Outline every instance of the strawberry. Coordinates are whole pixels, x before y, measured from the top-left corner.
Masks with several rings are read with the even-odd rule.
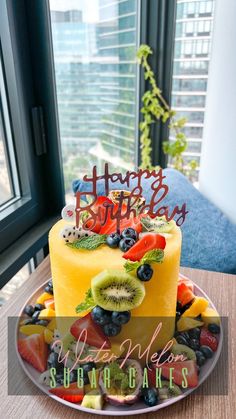
[[[45,371],[47,367],[48,347],[44,340],[44,334],[33,334],[24,339],[18,339],[18,350],[22,358],[32,365],[36,369],[41,372]]]
[[[178,285],[182,284],[183,282],[193,293],[194,289],[194,285],[192,281],[190,279],[180,276],[179,278]]]
[[[160,367],[162,370],[161,375],[165,378],[169,380],[170,376],[170,368],[173,368],[172,372],[173,382],[176,384],[181,386],[185,376],[186,379],[188,384],[187,383],[187,388],[192,388],[197,386],[198,384],[198,379],[197,366],[194,360],[188,360],[187,361],[166,363]],[[184,373],[183,368],[187,368],[185,372]]]
[[[189,287],[185,282],[180,281],[178,284],[177,297],[177,301],[183,306],[184,306],[192,301],[195,297],[195,296],[192,291]]]
[[[98,234],[104,234],[100,232],[102,225],[105,219],[106,213],[107,212],[108,212],[106,220],[106,224],[109,223],[110,219],[110,209],[108,209],[103,205],[105,202],[109,204],[113,205],[112,201],[108,198],[105,196],[99,196],[94,204],[92,205],[91,209],[96,215],[97,213],[97,218],[95,224],[93,219],[88,220],[85,224],[86,228],[90,229],[94,232]]]
[[[131,217],[128,219],[122,219],[120,222],[120,231],[122,232],[125,228],[130,227],[137,231],[137,233],[140,233],[142,230],[142,225],[140,221],[140,217]],[[116,232],[117,228],[117,220],[115,219],[113,220],[111,219],[107,221],[105,225],[101,227],[100,234],[110,234]]]
[[[123,254],[123,257],[132,261],[140,261],[145,254],[147,252],[154,249],[164,249],[166,245],[166,241],[164,237],[164,236],[154,233],[145,233],[128,251]]]
[[[161,376],[166,379],[170,380],[170,368],[174,368],[171,373],[173,378],[173,382],[178,385],[182,386],[183,381],[185,376],[189,387],[196,387],[198,384],[198,380],[197,367],[195,362],[191,360],[186,360],[188,361],[166,363],[159,367],[161,371]],[[149,385],[156,387],[156,368],[154,367],[150,370],[148,370],[148,377]],[[183,368],[187,368],[187,372],[183,372]]]
[[[211,350],[215,352],[216,351],[218,346],[218,342],[216,338],[208,329],[203,328],[201,329],[200,340],[200,345],[202,346],[206,346],[210,347]]]
[[[72,403],[78,403],[82,401],[84,396],[84,389],[82,388],[78,388],[77,383],[78,382],[74,382],[67,388],[66,388],[63,386],[58,387],[50,389],[49,392],[54,395]]]
[[[91,314],[92,313],[88,313],[87,315],[75,321],[75,322],[71,327],[70,331],[73,336],[78,340],[79,336],[83,329],[87,329],[87,338],[84,337],[86,336],[82,336],[80,340],[84,342],[86,338],[86,343],[89,345],[94,346],[98,348],[102,347],[103,343],[106,342],[102,349],[110,349],[111,347],[110,341],[108,339],[103,332],[99,325],[95,324],[92,319]]]

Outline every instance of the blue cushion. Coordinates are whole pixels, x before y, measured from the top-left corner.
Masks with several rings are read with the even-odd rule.
[[[160,205],[168,205],[171,209],[177,205],[181,206],[186,201],[188,213],[185,221],[181,228],[183,236],[181,263],[182,266],[221,272],[236,274],[236,225],[230,222],[224,214],[198,191],[188,180],[185,176],[173,169],[166,169],[163,171],[166,178],[164,181],[169,187],[169,192]],[[73,191],[91,191],[90,182],[89,184],[80,180],[73,181]],[[151,180],[145,178],[142,182],[143,193],[148,203],[152,193],[150,187]],[[97,185],[98,195],[104,194],[104,188],[103,181],[98,181]],[[114,183],[110,183],[110,189],[121,189],[124,187],[118,182]],[[135,185],[134,181],[131,181],[130,190]]]

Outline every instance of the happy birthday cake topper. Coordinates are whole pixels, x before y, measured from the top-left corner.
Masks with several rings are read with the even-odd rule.
[[[184,223],[187,213],[185,202],[181,206],[177,205],[172,209],[168,206],[162,204],[169,191],[168,185],[164,183],[165,176],[162,169],[152,171],[140,169],[136,171],[127,171],[125,175],[118,173],[110,173],[107,162],[104,168],[104,174],[98,175],[96,166],[93,167],[91,178],[86,175],[83,177],[83,181],[91,185],[91,191],[78,191],[76,194],[76,225],[79,226],[81,219],[83,220],[83,214],[86,214],[86,221],[83,225],[84,229],[92,230],[98,221],[104,226],[108,218],[116,222],[116,231],[120,232],[120,224],[122,220],[128,220],[132,219],[133,222],[142,215],[147,214],[152,218],[159,217],[165,217],[167,221],[171,221],[175,217],[176,223],[179,227]],[[109,193],[112,189],[112,183],[117,190],[117,182],[122,186],[119,195],[117,192],[115,201],[109,198]],[[147,195],[147,183],[142,181],[150,179],[148,186],[151,192],[151,196],[147,204],[143,198],[144,187]],[[99,186],[103,186],[107,199],[99,199],[98,188],[98,180]]]

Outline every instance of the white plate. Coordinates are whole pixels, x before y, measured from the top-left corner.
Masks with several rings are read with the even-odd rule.
[[[28,304],[34,304],[37,298],[43,290],[47,282],[35,291],[24,305],[20,313],[18,322],[16,328],[16,334],[15,345],[18,358],[21,365],[26,374],[37,387],[43,392],[53,399],[69,407],[77,410],[100,415],[105,416],[105,415],[122,416],[126,415],[128,416],[157,411],[181,400],[197,389],[207,378],[213,370],[219,358],[222,349],[223,339],[222,326],[217,350],[212,358],[208,360],[201,370],[199,378],[199,383],[197,387],[185,390],[181,395],[161,402],[157,405],[152,407],[147,407],[143,402],[139,401],[132,405],[121,406],[117,407],[107,404],[105,406],[103,410],[96,410],[83,407],[79,404],[71,403],[51,394],[46,386],[41,385],[38,381],[40,374],[39,372],[22,359],[17,349],[17,345],[18,333],[20,317],[22,316],[24,307]],[[216,309],[213,303],[203,290],[194,283],[194,291],[195,295],[205,297],[209,302],[209,306],[216,310]],[[181,274],[180,276],[184,278],[188,278]]]

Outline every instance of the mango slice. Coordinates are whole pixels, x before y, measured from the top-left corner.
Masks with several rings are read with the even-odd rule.
[[[53,318],[49,323],[47,326],[48,329],[54,332],[55,328],[56,330],[57,328],[56,318]]]
[[[207,307],[206,310],[201,313],[201,316],[203,321],[205,325],[211,324],[215,324],[220,325],[220,317],[218,312],[212,308]]]
[[[25,325],[20,327],[19,330],[22,333],[28,336],[35,334],[40,334],[45,332],[46,327],[41,325],[37,325],[31,324],[33,325]]]
[[[203,326],[204,323],[200,321],[190,318],[181,317],[178,321],[177,324],[177,330],[180,332],[187,331],[196,327],[200,327]]]
[[[206,310],[207,307],[209,303],[208,302],[204,297],[195,297],[195,299],[190,307],[185,311],[181,317],[196,317]]]
[[[39,304],[44,304],[45,301],[51,299],[52,297],[52,295],[46,292],[43,293],[37,298],[36,303]]]
[[[50,318],[55,317],[55,311],[49,308],[45,309],[43,309],[40,313],[38,317],[40,319],[46,319]]]
[[[44,333],[44,339],[47,344],[51,344],[53,341],[53,331],[52,331],[47,328],[45,328]]]

